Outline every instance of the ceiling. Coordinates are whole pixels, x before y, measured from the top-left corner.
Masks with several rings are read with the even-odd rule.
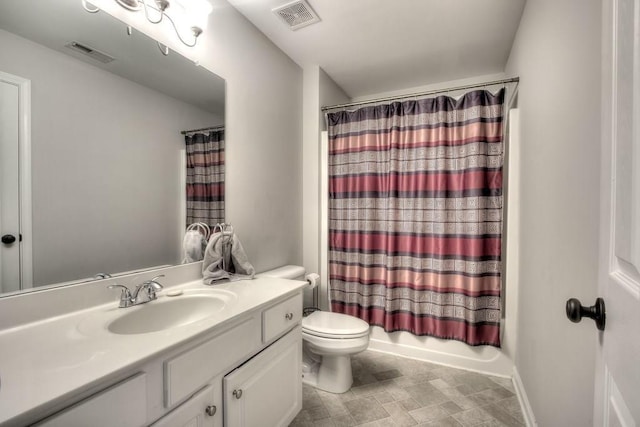
[[[435,83],[503,72],[507,61],[526,0],[307,0],[311,7],[320,16],[321,22],[292,31],[270,10],[287,3],[291,0],[229,0],[229,2],[300,66],[319,65],[352,98],[431,84]]]

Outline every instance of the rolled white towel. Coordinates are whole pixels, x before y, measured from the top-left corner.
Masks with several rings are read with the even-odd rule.
[[[184,254],[183,263],[189,263],[203,260],[204,256],[204,252],[206,247],[206,241],[203,235],[199,231],[195,230],[188,230],[185,234],[183,241],[183,248]]]

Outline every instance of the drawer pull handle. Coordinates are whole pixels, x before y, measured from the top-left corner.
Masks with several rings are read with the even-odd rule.
[[[212,405],[208,405],[205,410],[206,414],[210,416],[214,416],[216,414],[217,410],[216,406]]]
[[[292,314],[294,313],[289,313],[285,314],[286,321],[287,320],[292,320],[294,315]]]
[[[240,399],[241,398],[243,393],[242,389],[236,389],[238,390],[234,390],[232,394],[233,394],[234,397],[236,397],[236,399]]]

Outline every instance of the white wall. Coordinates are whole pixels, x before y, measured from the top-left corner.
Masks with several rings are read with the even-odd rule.
[[[321,273],[320,258],[320,238],[321,234],[320,221],[323,214],[320,205],[321,194],[320,177],[321,153],[320,132],[325,129],[325,123],[324,116],[320,110],[322,106],[348,102],[349,98],[339,86],[318,66],[306,66],[304,72],[303,149],[303,204],[302,208],[303,216],[303,265],[308,272]],[[319,298],[318,304],[325,309],[327,277],[321,276],[321,284],[318,292]],[[305,306],[311,306],[309,291],[305,296]]]
[[[538,0],[527,2],[506,70],[508,74],[520,75],[519,102],[522,141],[521,152],[522,159],[520,193],[521,204],[520,251],[520,286],[516,366],[539,426],[593,426],[592,416],[596,330],[592,321],[573,324],[566,319],[564,307],[567,299],[577,297],[590,306],[596,298],[598,254],[600,78],[601,2],[597,0]]]
[[[302,260],[302,141],[302,70],[230,5],[220,0],[213,12],[211,30],[206,35],[211,43],[211,56],[202,59],[202,64],[227,80],[227,173],[226,177],[227,203],[226,217],[234,225],[253,264],[260,271],[286,264],[299,264]]]
[[[337,85],[325,71],[320,67],[319,73],[320,103],[320,107],[330,106],[350,102],[351,100],[341,87]],[[324,113],[320,112],[320,119],[321,131],[326,130],[326,123],[324,117]]]
[[[390,97],[405,96],[417,93],[433,91],[434,90],[446,90],[454,87],[475,84],[502,79],[506,77],[504,73],[499,73],[495,74],[490,74],[461,79],[445,81],[437,83],[405,88],[399,88],[396,90],[375,93],[365,96],[351,98],[353,102],[361,102]],[[447,94],[452,96],[456,96],[464,92],[452,92]]]
[[[94,0],[93,3],[187,56],[206,68],[226,79],[227,86],[226,97],[226,220],[232,223],[250,259],[258,272],[284,264],[300,264],[302,260],[302,116],[302,70],[240,14],[224,0],[212,1],[214,8],[209,20],[209,28],[201,35],[196,48],[189,49],[178,42],[172,29],[147,23],[142,15],[129,13],[111,0]]]
[[[320,71],[319,66],[306,66],[303,71],[303,185],[302,209],[303,215],[303,265],[308,272],[319,272],[319,220],[320,216],[319,199],[319,179],[320,121],[318,117],[318,113],[320,106],[320,93],[319,89]],[[307,300],[304,305],[309,305]]]
[[[180,261],[180,248],[178,244],[180,179],[180,152],[185,142],[179,131],[221,123],[222,119],[209,113],[104,71],[66,55],[0,30],[0,70],[31,80],[32,104],[32,121],[33,278],[35,286],[92,276],[100,271],[112,273],[163,264],[174,264]]]
[[[347,94],[331,78],[321,67],[319,76],[320,108],[349,102],[351,101]],[[324,239],[326,244],[328,241],[328,236],[323,233],[322,217],[327,220],[328,205],[324,207],[322,202],[323,198],[328,201],[328,178],[324,183],[320,182],[323,176],[322,167],[323,163],[322,158],[328,159],[328,153],[326,143],[323,151],[321,147],[321,142],[317,151],[319,168],[316,176],[317,182],[318,194],[317,199],[320,207],[317,209],[319,222],[318,225],[319,239]],[[329,310],[328,295],[328,275],[327,262],[322,263],[324,258],[318,252],[317,259],[319,264],[317,272],[321,273],[321,283],[318,291],[319,307],[324,310]],[[324,113],[320,109],[320,131],[326,131],[327,127]],[[322,247],[322,241],[319,240],[317,245],[313,246],[316,252]]]

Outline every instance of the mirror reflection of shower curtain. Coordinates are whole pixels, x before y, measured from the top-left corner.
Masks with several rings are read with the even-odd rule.
[[[353,111],[343,110],[327,114],[329,137],[329,274],[332,311],[354,315],[389,332],[399,331],[461,341],[471,345],[500,346],[502,196],[504,88],[495,95],[485,90],[470,91],[457,100],[446,95],[363,107]]]
[[[201,222],[205,223],[212,227],[219,223],[224,223],[225,199],[225,150],[224,129],[217,129],[209,131],[189,133],[185,134],[186,152],[186,184],[187,214],[185,228],[190,224]]]

